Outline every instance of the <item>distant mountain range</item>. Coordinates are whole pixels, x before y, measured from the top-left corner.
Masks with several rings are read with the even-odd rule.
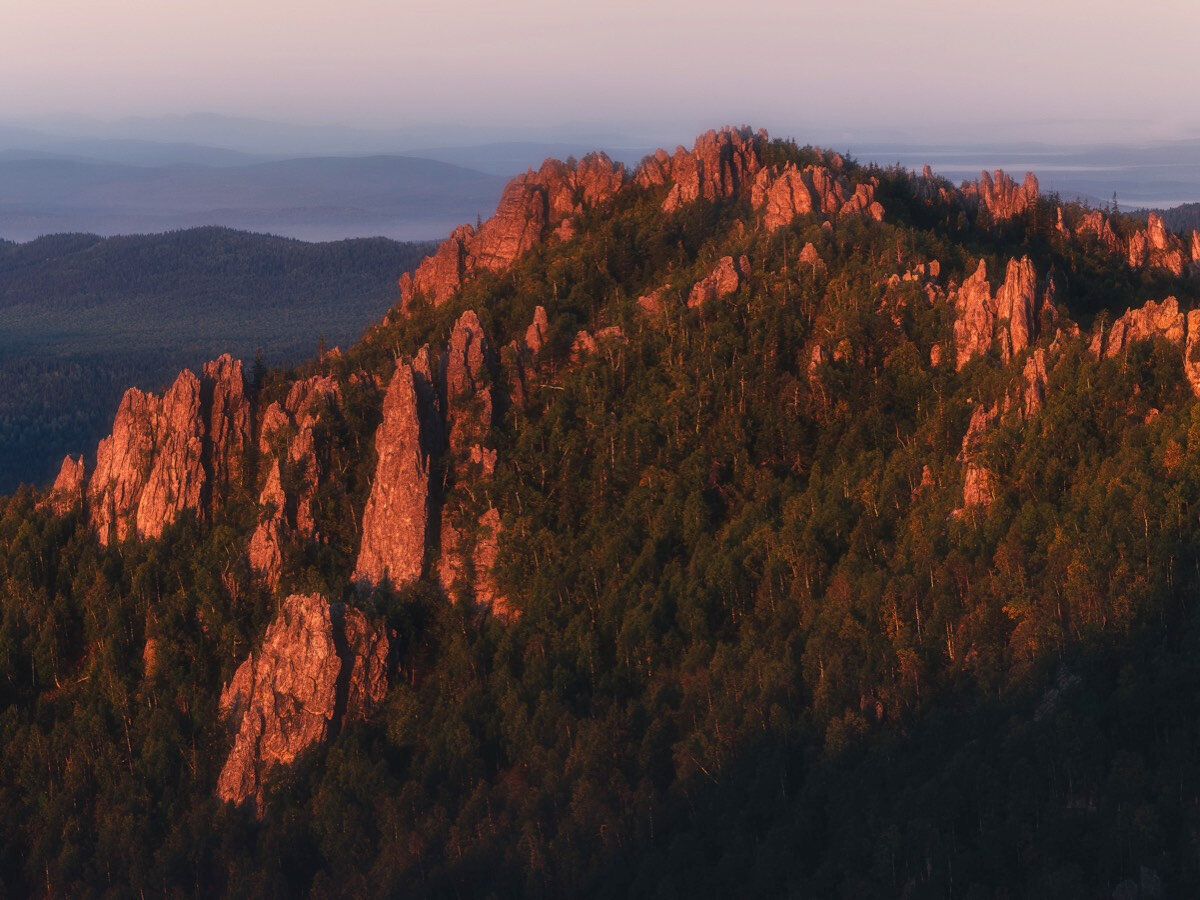
[[[428,159],[396,156],[308,158],[251,162],[207,148],[174,147],[153,161],[152,147],[137,150],[150,164],[134,164],[29,151],[9,151],[0,158],[0,237],[23,242],[47,234],[84,231],[104,235],[159,232],[212,224],[309,240],[378,236],[407,240],[428,239],[493,210],[505,178]],[[163,162],[171,153],[186,161]]]

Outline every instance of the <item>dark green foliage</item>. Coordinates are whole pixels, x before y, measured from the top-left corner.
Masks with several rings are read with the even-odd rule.
[[[66,453],[93,452],[98,439],[107,432],[124,389],[132,385],[158,391],[184,366],[196,368],[225,351],[249,363],[257,349],[275,365],[304,358],[315,352],[318,334],[342,344],[352,341],[395,300],[397,275],[416,266],[432,245],[366,238],[318,244],[212,227],[161,234],[101,238],[94,235],[56,235],[21,244],[0,243],[0,491],[12,491],[22,480],[41,485],[52,478]]]
[[[0,503],[0,745],[3,755],[0,877],[10,893],[478,896],[1104,896],[1146,867],[1176,896],[1199,890],[1200,745],[1200,542],[1200,409],[1184,382],[1177,349],[1144,342],[1119,359],[1099,361],[1068,340],[1038,416],[997,426],[982,452],[999,488],[991,508],[962,516],[961,442],[973,404],[1002,397],[1021,372],[989,355],[958,372],[929,364],[931,347],[949,341],[953,311],[909,283],[884,291],[886,278],[935,257],[959,281],[984,256],[995,281],[1007,258],[1027,253],[1060,280],[1061,313],[1078,318],[1138,303],[1167,286],[1190,306],[1195,287],[1133,276],[1090,247],[1060,240],[1044,208],[996,232],[917,199],[906,173],[851,167],[853,178],[880,177],[886,222],[843,221],[831,232],[810,218],[766,235],[745,203],[698,203],[663,218],[660,193],[628,190],[563,244],[533,251],[506,275],[481,277],[451,303],[375,329],[343,356],[255,378],[262,403],[280,396],[292,375],[331,372],[348,398],[316,438],[335,475],[319,493],[320,541],[288,558],[286,584],[357,602],[396,631],[397,666],[385,707],[277,777],[262,823],[211,799],[228,739],[216,718],[216,696],[275,611],[242,559],[255,510],[235,501],[214,524],[181,521],[159,542],[100,551],[79,521],[41,514],[27,489]],[[538,303],[547,307],[553,333],[526,407],[510,404],[493,436],[501,462],[481,491],[505,513],[497,580],[520,617],[505,625],[424,585],[357,596],[347,586],[371,472],[378,404],[349,378],[358,368],[386,379],[396,354],[444,343],[459,312],[476,308],[498,347],[522,333]],[[736,295],[702,310],[685,309],[686,291],[724,255],[747,256],[752,274]],[[628,340],[571,363],[574,331],[621,324]],[[670,283],[668,313],[657,324],[637,312],[636,297]],[[145,636],[156,638],[158,674],[143,675]],[[773,143],[773,160],[804,162],[808,151]],[[813,242],[827,268],[799,265],[804,243]]]

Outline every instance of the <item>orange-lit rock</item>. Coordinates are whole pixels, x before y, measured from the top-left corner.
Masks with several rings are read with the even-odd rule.
[[[721,258],[716,266],[710,273],[695,284],[689,295],[687,303],[689,308],[703,307],[707,303],[726,298],[737,292],[743,278],[748,272],[748,260],[743,256],[736,265],[732,257],[726,256]]]
[[[1130,266],[1137,268],[1162,268],[1177,276],[1183,274],[1185,263],[1185,251],[1182,240],[1176,235],[1168,231],[1161,217],[1154,213],[1149,213],[1146,229],[1137,232],[1131,237],[1128,252]]]
[[[495,214],[476,230],[467,224],[456,229],[434,255],[424,260],[413,274],[402,276],[399,283],[403,310],[407,308],[418,294],[435,306],[445,303],[472,274],[480,271],[503,272],[520,256],[555,233],[566,238],[573,234],[572,222],[581,212],[609,201],[626,181],[624,167],[600,153],[590,154],[574,166],[557,160],[547,160],[537,172],[530,171],[516,177],[505,188]]]
[[[691,152],[680,146],[672,157],[662,150],[643,161],[634,177],[638,183],[648,187],[667,183],[670,187],[662,208],[666,212],[671,213],[696,200],[718,200],[730,198],[752,182],[761,165],[761,147],[766,143],[766,134],[748,129],[727,127],[718,131],[710,131],[698,137]]]
[[[85,470],[83,457],[69,455],[64,458],[57,476],[50,490],[40,506],[51,509],[56,515],[64,516],[79,508],[83,501],[85,482]]]
[[[1104,357],[1113,357],[1125,352],[1133,342],[1158,337],[1183,349],[1185,334],[1185,319],[1179,308],[1176,298],[1169,297],[1160,302],[1148,301],[1141,307],[1129,309],[1106,330],[1099,328],[1094,332],[1090,347],[1093,354]]]
[[[134,388],[127,391],[120,404],[111,435],[100,442],[97,452],[97,465],[87,488],[88,517],[102,544],[122,541],[132,534],[145,538],[156,538],[185,510],[200,511],[206,476],[202,463],[205,435],[205,420],[201,413],[200,380],[189,370],[183,371],[162,399]]]
[[[400,362],[397,366],[384,400],[382,421],[375,435],[377,464],[362,522],[362,540],[354,575],[355,580],[375,584],[386,583],[398,588],[416,580],[423,574],[430,514],[429,458],[431,439],[421,426],[435,413],[431,408],[422,409],[422,395],[431,396],[430,387],[422,387],[417,380],[424,377],[410,363]]]
[[[977,182],[964,185],[963,190],[964,195],[971,199],[976,200],[982,210],[986,211],[989,221],[999,223],[1018,216],[1037,203],[1039,195],[1039,182],[1032,172],[1026,174],[1024,181],[1020,186],[1009,176],[1001,170],[996,170],[992,175],[984,171]]]
[[[388,643],[384,630],[368,622],[361,613],[338,604],[331,606],[321,595],[290,595],[269,627],[260,646],[239,667],[220,697],[220,712],[234,733],[233,745],[217,780],[217,796],[234,805],[249,801],[261,811],[265,780],[273,767],[293,765],[303,753],[337,732],[345,723],[363,719],[381,703],[386,692]],[[345,685],[345,707],[339,710],[339,685]]]
[[[974,273],[962,283],[954,297],[955,307],[954,331],[957,359],[956,365],[959,370],[975,355],[986,352],[991,345],[995,324],[995,315],[985,261],[981,259]]]

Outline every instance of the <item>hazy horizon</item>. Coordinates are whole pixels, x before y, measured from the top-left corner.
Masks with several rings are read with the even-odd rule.
[[[176,116],[182,141],[200,117],[241,117],[342,134],[347,150],[373,135],[401,148],[508,140],[669,143],[722,124],[748,123],[778,134],[826,144],[1043,142],[1054,145],[1108,142],[1124,144],[1200,138],[1200,114],[1191,96],[1191,45],[1200,28],[1200,7],[1162,0],[1141,3],[1009,0],[980,7],[940,0],[884,5],[858,0],[846,3],[751,3],[736,10],[711,2],[646,6],[622,0],[597,9],[526,0],[500,6],[467,1],[451,8],[425,0],[401,6],[377,0],[347,0],[334,12],[315,0],[299,0],[285,9],[220,0],[200,6],[107,0],[69,7],[40,0],[10,0],[0,44],[0,75],[9,87],[0,120],[48,129],[89,122],[112,136],[136,137],[149,121]]]

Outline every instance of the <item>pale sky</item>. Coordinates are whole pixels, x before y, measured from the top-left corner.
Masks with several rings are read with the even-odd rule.
[[[540,137],[588,132],[654,137],[732,123],[748,123],[804,140],[1113,140],[1129,142],[1200,136],[1200,103],[1195,58],[1200,27],[1200,0],[819,0],[694,0],[555,2],[548,0],[288,0],[0,0],[0,121],[212,113],[391,130],[442,125],[538,129]]]

